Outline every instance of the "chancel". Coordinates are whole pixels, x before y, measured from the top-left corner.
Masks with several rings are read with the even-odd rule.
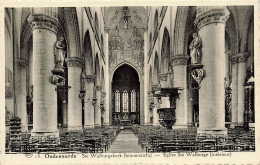
[[[83,153],[106,152],[114,153],[127,152],[214,151],[255,151],[254,46],[254,6],[117,6],[115,7],[55,7],[33,8],[5,8],[5,103],[6,153],[60,152],[69,153]]]

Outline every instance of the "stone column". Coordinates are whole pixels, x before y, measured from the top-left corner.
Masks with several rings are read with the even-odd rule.
[[[86,92],[84,101],[84,108],[85,106],[84,113],[85,117],[83,118],[85,119],[84,123],[84,128],[94,128],[94,106],[95,100],[93,101],[93,91],[95,79],[95,76],[90,75],[86,75],[86,82],[85,80],[86,86]]]
[[[69,57],[64,61],[66,61],[68,69],[68,86],[70,86],[71,87],[68,92],[68,130],[78,130],[82,129],[82,105],[81,100],[79,96],[81,88],[80,79],[80,74],[81,76],[83,62],[81,58],[75,57]]]
[[[191,89],[187,89],[187,94],[188,92],[187,96],[188,98],[187,97],[188,104],[188,106],[187,110],[188,108],[187,112],[188,110],[188,116],[187,114],[188,118],[187,121],[188,125],[194,125],[192,124],[196,121],[193,121],[194,118],[193,117],[194,113],[193,115],[193,90]]]
[[[105,126],[109,126],[109,108],[107,108],[107,104],[106,101],[107,103],[106,97],[109,97],[107,96],[106,96],[106,92],[102,92],[103,101],[104,103],[103,102],[104,107],[103,118],[103,125]]]
[[[225,71],[226,85],[230,86],[228,85],[230,85],[230,81],[229,77],[230,69],[229,71],[230,67],[229,65],[230,65],[229,55],[230,57],[230,53],[231,52],[227,51],[225,53]],[[226,89],[226,86],[225,87]]]
[[[68,115],[67,106],[67,102],[63,102],[62,104],[62,108],[63,120],[63,126],[67,127],[68,125]]]
[[[150,119],[152,116],[153,109],[154,103],[153,105],[154,101],[153,95],[151,91],[149,91],[147,92],[148,98],[147,102],[148,100],[148,108],[146,113],[145,114],[145,122],[146,120],[145,125],[150,125],[154,123],[151,123],[151,119]]]
[[[148,85],[144,85],[144,91],[143,89],[144,95],[144,125],[149,125],[150,123],[149,107],[149,103],[150,104],[148,100],[149,100],[149,96],[148,93],[149,87]],[[144,51],[144,61],[148,61],[148,45],[149,43],[147,31],[145,31],[144,34],[144,43],[143,47]],[[144,78],[143,80],[144,84],[148,84],[149,82],[148,69],[149,71],[148,66],[146,62],[144,62]]]
[[[226,8],[221,6],[204,7],[200,6],[202,7],[197,7],[197,14],[195,22],[196,26],[197,25],[202,42],[202,59],[201,63],[203,64],[206,75],[202,81],[199,96],[199,124],[198,133],[219,134],[227,135],[227,130],[225,127],[225,96],[224,83],[225,69],[224,71],[225,63],[225,23],[229,16],[229,12]]]
[[[28,131],[28,119],[27,114],[26,97],[26,65],[27,65],[25,60],[19,59],[17,61],[17,80],[18,84],[16,84],[16,88],[17,94],[16,92],[17,102],[17,115],[20,119],[21,117],[21,131],[24,132]]]
[[[105,85],[103,90],[106,95],[106,96],[104,100],[105,111],[104,114],[104,121],[103,125],[105,126],[109,126],[109,121],[113,119],[110,119],[110,112],[108,111],[110,111],[109,104],[109,98],[111,97],[110,94],[109,88],[110,84],[109,79],[109,43],[108,45],[109,41],[109,36],[108,31],[105,30],[106,34],[105,32],[105,58],[106,56],[105,61],[106,61],[105,70],[105,78],[104,82],[105,81],[104,85]]]
[[[57,93],[55,90],[55,85],[51,84],[50,79],[53,75],[51,71],[55,68],[54,57],[54,45],[56,41],[57,25],[57,18],[52,17],[57,14],[57,8],[43,8],[38,10],[36,7],[28,19],[29,24],[32,28],[33,38],[33,83],[34,87],[33,92],[33,125],[32,136],[54,135],[58,136],[57,121]],[[34,12],[38,14],[34,15]]]
[[[157,109],[160,108],[160,103],[159,105],[158,98],[156,97],[154,97],[154,101],[153,116],[153,126],[159,126],[160,125],[159,122],[158,118],[159,120],[159,114],[157,113]]]
[[[96,85],[96,97],[97,101],[96,99],[95,110],[95,126],[101,126],[101,111],[100,107],[101,99],[102,86],[98,85]]]
[[[159,115],[157,111],[157,109],[161,107],[157,97],[153,97],[154,101],[153,114],[153,126],[159,126],[160,124],[158,118],[159,120]],[[152,85],[152,90],[156,92],[152,95],[154,96],[159,93],[158,92],[158,91],[160,87],[160,84],[154,84],[156,85]]]
[[[187,87],[187,61],[189,57],[186,55],[176,55],[172,57],[172,61],[174,74],[174,87],[178,87],[183,88],[183,89],[179,95],[179,98],[176,99],[176,121],[174,125],[173,124],[173,128],[185,128],[187,127],[188,111],[188,106]]]
[[[244,86],[246,82],[246,62],[249,55],[248,51],[243,53],[240,53],[237,55],[238,59],[238,82],[237,80],[238,88],[237,86],[238,90],[238,125],[242,126],[244,122],[245,103],[245,91]]]
[[[238,60],[236,55],[234,55],[231,57],[232,67],[232,96],[231,100],[232,98],[231,120],[232,122],[231,127],[233,127],[237,125],[238,119],[238,85],[237,87],[238,83],[238,69],[237,60]]]

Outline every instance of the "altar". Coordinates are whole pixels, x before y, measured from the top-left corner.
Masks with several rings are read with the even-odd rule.
[[[123,126],[127,126],[131,125],[131,120],[127,119],[124,119],[120,120],[120,125]]]

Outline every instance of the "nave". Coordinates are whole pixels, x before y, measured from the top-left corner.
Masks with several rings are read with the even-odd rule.
[[[186,129],[178,129],[176,130],[166,129],[162,127],[147,126],[133,125],[134,126],[121,129],[125,127],[115,126],[103,127],[92,129],[85,129],[82,131],[75,131],[61,130],[59,137],[49,136],[31,136],[28,134],[23,133],[19,140],[14,141],[10,136],[6,138],[6,154],[23,153],[102,153],[129,153],[152,152],[184,152],[188,151],[203,152],[215,152],[219,151],[226,152],[255,152],[255,137],[254,130],[247,130],[242,127],[238,127],[228,130],[228,136],[205,134],[197,134],[197,129],[193,127]]]
[[[5,119],[6,153],[38,153],[51,152],[74,153],[119,152],[155,152],[186,151],[254,151],[255,143],[255,93],[255,78],[258,79],[254,68],[255,64],[254,31],[254,6],[128,6],[94,7],[55,7],[33,8],[5,8]],[[134,149],[131,143],[136,144]]]
[[[108,153],[137,153],[144,152],[144,151],[139,144],[138,139],[134,134],[132,130],[130,129],[124,129],[126,130],[121,130],[121,131],[118,135],[116,139],[107,152]]]

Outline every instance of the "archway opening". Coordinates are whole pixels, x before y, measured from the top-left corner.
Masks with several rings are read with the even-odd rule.
[[[125,64],[121,66],[114,72],[112,83],[112,124],[115,125],[127,125],[140,124],[140,86],[139,77],[137,71],[132,67],[126,64]]]

